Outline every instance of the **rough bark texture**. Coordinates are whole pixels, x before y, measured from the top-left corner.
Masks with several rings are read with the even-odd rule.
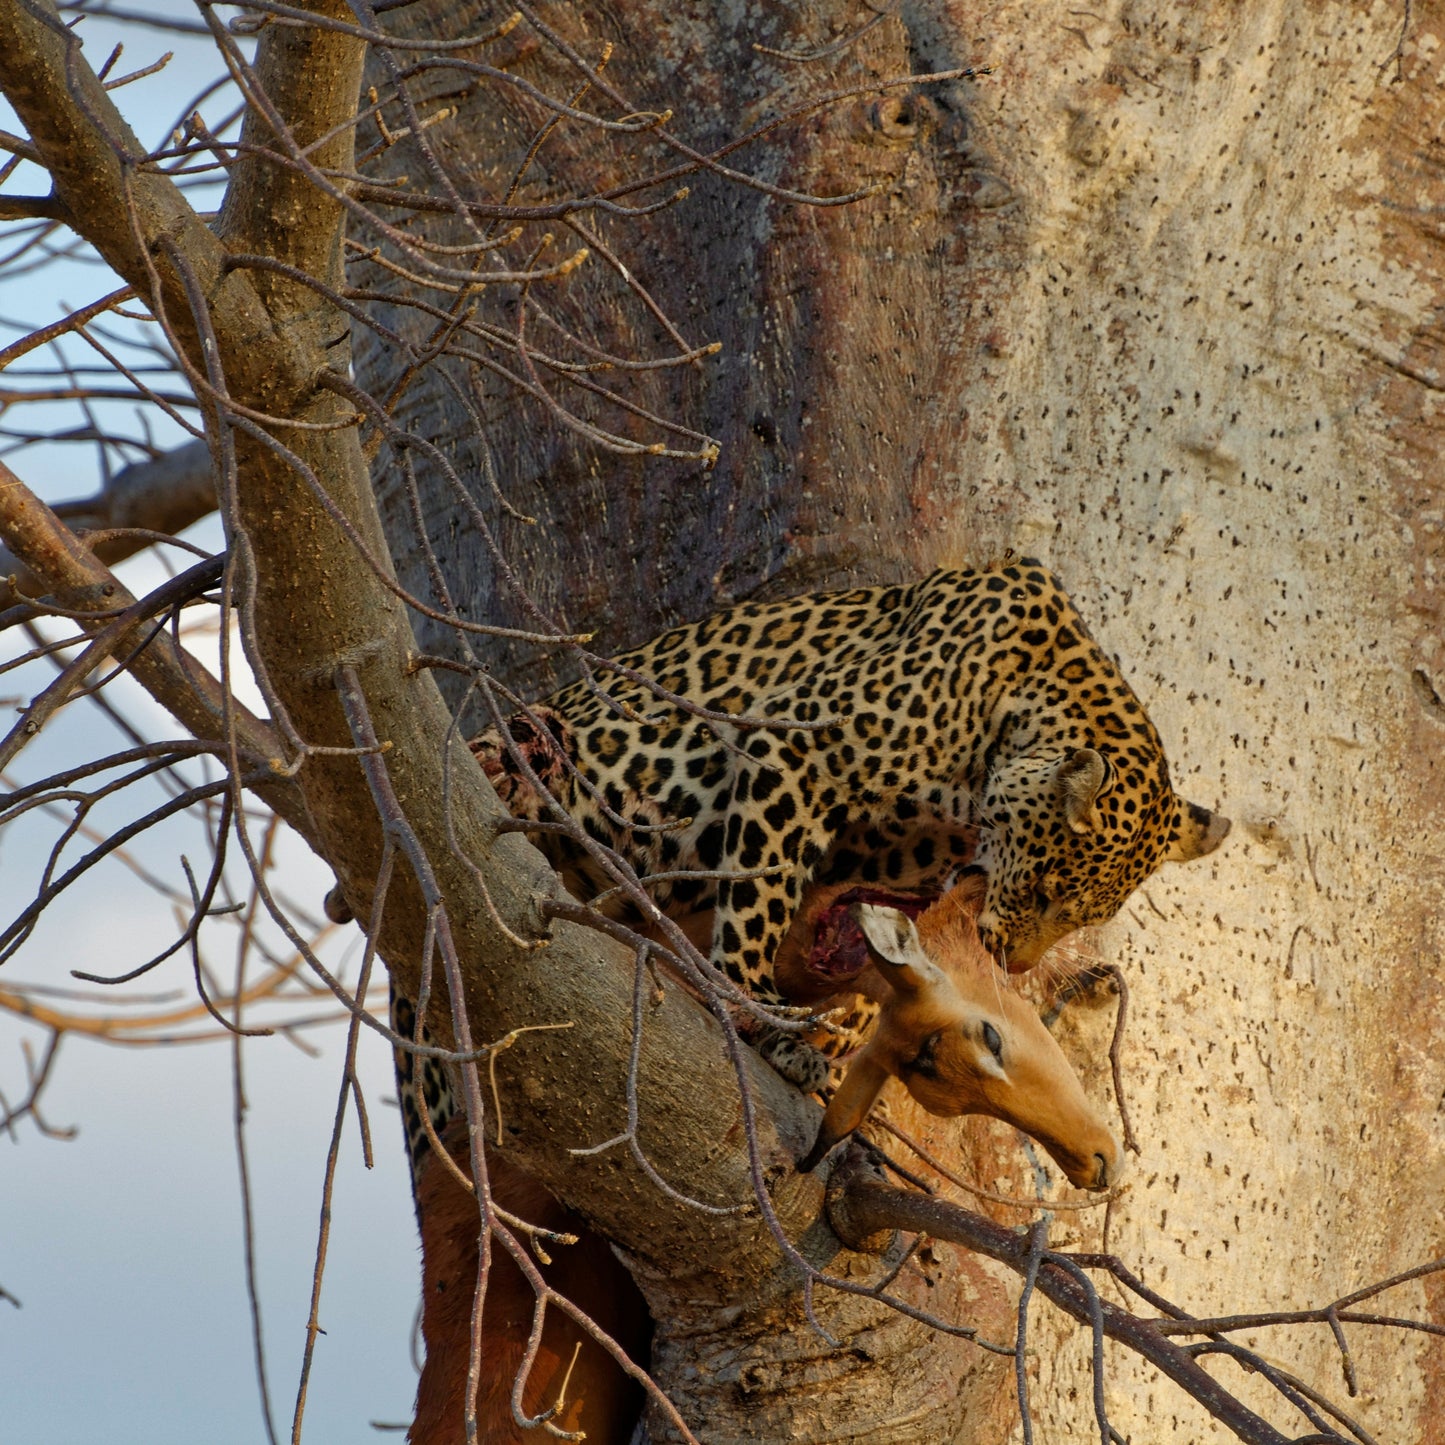
[[[939,560],[943,531],[960,526],[952,456],[968,419],[953,412],[967,367],[954,336],[959,322],[986,308],[991,276],[1015,262],[1017,220],[970,119],[978,94],[960,82],[919,97],[869,95],[822,110],[727,159],[772,184],[833,196],[877,183],[883,194],[862,206],[815,209],[778,200],[713,174],[689,177],[689,201],[645,220],[585,217],[695,345],[721,340],[722,354],[694,369],[650,372],[628,396],[721,441],[719,466],[614,457],[558,428],[541,405],[478,373],[473,403],[486,432],[438,386],[413,386],[395,416],[452,452],[531,596],[570,627],[598,630],[598,647],[611,650],[760,590],[778,594],[914,574]],[[835,67],[801,67],[754,53],[753,42],[799,47],[857,18],[849,4],[825,4],[798,11],[703,4],[629,6],[586,22],[585,7],[541,6],[541,13],[595,62],[609,39],[618,46],[606,73],[638,107],[674,109],[673,130],[702,151],[834,89],[907,76],[914,67],[903,30],[892,22]],[[413,87],[422,114],[456,102],[460,115],[427,137],[468,193],[500,195],[547,112],[432,76]],[[648,136],[619,140],[567,121],[532,165],[515,199],[531,204],[600,190],[676,163],[678,154]],[[652,358],[678,351],[616,273],[596,255],[561,287],[537,288],[559,315],[615,355]],[[423,485],[429,535],[475,615],[532,626],[455,500],[435,477]],[[576,77],[524,25],[485,58],[556,94],[571,94]],[[405,580],[426,591],[396,468],[380,469],[377,492]],[[406,24],[419,36],[482,30],[483,6],[412,6]],[[970,45],[931,24],[920,68],[964,66],[976,57]],[[497,649],[497,664],[537,689],[549,681],[527,649]],[[360,377],[377,387],[392,377],[392,348],[361,342]],[[648,443],[657,429],[582,400],[581,409]],[[391,152],[391,168],[417,186],[429,167],[410,145]],[[493,467],[510,502],[537,526],[503,516],[483,481]],[[382,309],[385,322],[418,341],[430,334],[431,321]],[[395,289],[398,280],[377,266],[353,272],[363,284]],[[584,243],[554,223],[556,258]],[[556,338],[532,320],[527,335],[539,349]],[[421,623],[428,646],[446,646],[445,629]],[[628,200],[656,202],[675,184]]]
[[[546,949],[519,949],[514,937],[544,932],[536,902],[556,886],[540,857],[520,838],[491,830],[502,810],[461,742],[448,739],[448,717],[429,674],[410,671],[407,614],[371,569],[351,561],[356,543],[385,555],[355,427],[301,431],[283,425],[288,453],[249,440],[221,471],[235,557],[254,597],[252,642],[291,724],[307,744],[346,748],[354,741],[338,695],[346,684],[353,721],[363,714],[385,743],[391,832],[429,859],[457,955],[465,964],[466,1009],[483,1042],[519,1025],[566,1020],[575,1027],[527,1037],[498,1069],[503,1120],[518,1158],[561,1197],[586,1196],[590,1213],[642,1261],[661,1271],[687,1261],[741,1297],[788,1294],[791,1278],[756,1210],[718,1220],[665,1202],[620,1150],[579,1163],[567,1153],[613,1135],[626,1115],[625,1062],[632,1042],[625,951],[590,930],[557,924]],[[170,180],[151,171],[132,178],[130,211],[113,148],[139,149],[51,9],[0,3],[0,81],[63,195],[85,195],[76,224],[116,270],[174,319],[179,344],[238,405],[322,424],[337,421],[338,403],[319,382],[345,329],[310,289],[272,271],[227,270],[221,242],[192,214]],[[698,1196],[725,1203],[750,1201],[754,1187],[741,1137],[738,1087],[720,1052],[717,1025],[675,988],[648,1016],[637,1078],[644,1119],[666,1119],[667,1162]],[[335,132],[310,152],[317,164],[347,167],[362,47],[338,35],[273,27],[258,48],[257,70],[300,143]],[[339,211],[302,176],[255,153],[237,168],[222,227],[233,251],[278,257],[323,279],[338,261]],[[358,914],[367,917],[381,852],[383,822],[354,756],[312,755],[297,774],[318,850],[332,862]],[[823,1182],[793,1173],[815,1112],[750,1052],[744,1061],[761,1116],[757,1144],[783,1229],[820,1236],[808,1248],[827,1256],[837,1248],[818,1224]],[[424,927],[421,890],[403,863],[389,895],[378,946],[411,995],[418,991]],[[450,847],[450,827],[478,853],[480,866]],[[227,464],[234,434],[218,428],[212,443]],[[248,133],[266,135],[265,123],[252,116]]]
[[[1439,568],[1442,363],[1445,19],[1440,6],[907,5],[839,56],[804,66],[753,53],[752,42],[807,49],[866,20],[849,6],[761,7],[671,3],[543,10],[595,59],[603,38],[620,43],[610,71],[638,105],[674,108],[673,130],[704,147],[833,84],[991,61],[994,78],[844,105],[781,131],[735,160],[772,182],[832,192],[889,176],[880,196],[844,210],[798,208],[708,177],[670,213],[601,227],[694,343],[722,339],[723,355],[680,383],[657,372],[641,396],[723,441],[717,470],[600,458],[546,427],[540,410],[482,382],[477,399],[501,490],[540,526],[497,521],[507,554],[543,605],[613,647],[737,596],[913,573],[939,562],[982,562],[1008,546],[1047,558],[1134,681],[1170,747],[1181,789],[1235,816],[1236,835],[1209,864],[1158,876],[1092,945],[1124,965],[1135,993],[1126,1075],[1144,1154],[1108,1244],[1198,1313],[1321,1302],[1445,1250],[1445,1042],[1439,962],[1445,662]],[[1382,1441],[1438,1438],[1441,1346],[1354,1329],[1363,1419]],[[1034,1402],[1044,1439],[1091,1437],[1087,1352],[1071,1325],[1049,1337],[1039,1320]],[[1196,1441],[1219,1432],[1174,1392],[1111,1351],[1108,1399],[1116,1427],[1133,1439]],[[432,134],[449,165],[495,178],[516,163],[539,117],[501,113],[489,91]],[[428,524],[473,615],[522,619],[454,505],[432,492]],[[552,305],[594,319],[610,350],[654,355],[662,343],[603,266],[587,265]],[[549,197],[642,167],[568,127],[531,174],[523,194]],[[417,388],[397,414],[456,451],[466,476],[481,475],[468,418]],[[1327,1329],[1260,1334],[1259,1346],[1326,1387],[1340,1375]],[[379,482],[403,573],[422,585],[392,476]],[[1408,1286],[1390,1307],[1445,1323],[1440,1289]],[[497,652],[498,666],[537,692],[550,675],[518,650]],[[564,89],[542,51],[517,44],[516,70]],[[957,1439],[1004,1439],[997,1419],[955,1425]],[[1085,1023],[1080,1038],[1101,1057],[1104,1026]],[[386,359],[360,358],[373,381]]]
[[[1211,871],[1162,876],[1100,943],[1130,971],[1139,1013],[1128,1056],[1146,1153],[1113,1244],[1201,1311],[1230,1308],[1245,1297],[1316,1302],[1442,1252],[1441,1191],[1445,1182],[1440,961],[1442,670],[1439,491],[1441,246],[1440,7],[1274,7],[1133,8],[1112,22],[1047,33],[1028,66],[1047,83],[1001,88],[998,138],[1032,197],[1032,265],[1019,281],[989,435],[964,451],[975,467],[1039,482],[997,542],[1038,536],[1139,682],[1193,793],[1217,792],[1242,827]],[[1445,1369],[1439,1345],[1356,1332],[1367,1426],[1383,1440],[1431,1439],[1440,1427],[1424,1386]],[[1208,1425],[1121,1361],[1113,1373],[1116,1416],[1125,1434],[1204,1438]],[[1041,1415],[1063,1433],[1088,1367],[1077,1348],[1040,1351]],[[1260,1346],[1319,1382],[1339,1377],[1328,1332],[1261,1334]],[[1423,1290],[1405,1289],[1398,1302],[1440,1322]],[[1018,11],[996,12],[993,33],[1014,33]]]

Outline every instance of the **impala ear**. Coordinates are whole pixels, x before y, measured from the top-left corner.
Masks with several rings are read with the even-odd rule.
[[[1219,846],[1230,831],[1231,819],[1180,798],[1177,834],[1165,854],[1165,861],[1185,862],[1205,856]]]
[[[896,992],[913,993],[930,982],[935,969],[923,947],[913,920],[901,911],[879,904],[862,903],[855,907],[854,914],[872,954],[881,966],[879,971]]]
[[[873,1060],[866,1050],[855,1059],[826,1109],[814,1144],[797,1166],[799,1172],[808,1173],[842,1140],[859,1126],[867,1116],[889,1075],[881,1065]]]
[[[1090,832],[1098,827],[1099,821],[1094,804],[1105,780],[1106,768],[1103,756],[1094,748],[1080,747],[1056,769],[1056,782],[1063,797],[1065,816],[1071,830],[1076,833]]]

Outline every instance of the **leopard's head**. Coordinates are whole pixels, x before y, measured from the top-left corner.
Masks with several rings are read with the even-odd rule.
[[[975,862],[988,879],[979,932],[988,950],[1014,973],[1033,967],[1052,944],[1079,927],[1104,923],[1117,913],[1131,892],[1166,861],[1187,861],[1207,855],[1223,841],[1231,821],[1180,797],[1171,787],[1162,754],[1141,764],[1137,756],[1108,755],[1094,747],[1071,747],[1012,758],[989,777],[982,802],[980,840]]]

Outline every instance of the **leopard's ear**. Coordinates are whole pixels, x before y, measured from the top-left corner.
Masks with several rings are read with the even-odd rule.
[[[1229,818],[1181,798],[1174,836],[1165,854],[1165,861],[1191,861],[1209,854],[1220,845],[1228,834],[1232,825]]]
[[[1106,777],[1106,766],[1103,756],[1093,748],[1079,747],[1057,767],[1055,774],[1055,782],[1063,798],[1065,818],[1071,830],[1080,834],[1094,831],[1100,824],[1094,805]]]

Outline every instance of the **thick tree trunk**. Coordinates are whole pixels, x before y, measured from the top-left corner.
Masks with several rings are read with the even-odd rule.
[[[1111,1244],[1200,1311],[1229,1312],[1248,1300],[1317,1304],[1445,1251],[1440,942],[1442,683],[1440,492],[1442,243],[1440,6],[1207,6],[1063,17],[995,56],[1024,83],[1000,85],[992,133],[1028,212],[1029,264],[1012,289],[996,375],[972,382],[962,403],[981,423],[958,453],[959,473],[996,477],[1006,504],[983,532],[990,543],[1045,547],[1135,678],[1174,755],[1185,792],[1222,799],[1242,826],[1211,869],[1161,875],[1098,944],[1127,968],[1137,1009],[1126,1061],[1145,1154]],[[1445,1368],[1438,1342],[1352,1331],[1366,1423],[1383,1441],[1437,1438]],[[1111,1362],[1113,1414],[1125,1435],[1198,1439],[1206,1427],[1199,1411],[1167,1405],[1146,1371]],[[1039,1421],[1060,1431],[1085,1406],[1086,1350],[1040,1346]],[[1261,1333],[1260,1347],[1317,1383],[1337,1379],[1338,1356],[1325,1328]],[[1415,1285],[1393,1294],[1391,1309],[1443,1322],[1439,1289]],[[1001,7],[969,23],[998,36],[1021,34],[1021,9]]]
[[[752,50],[820,48],[872,15],[843,4],[764,8],[670,3],[542,9],[593,62],[615,40],[609,75],[635,108],[672,109],[671,130],[702,150],[832,88],[987,62],[995,75],[848,100],[770,134],[727,162],[787,189],[833,193],[879,183],[878,195],[845,208],[809,208],[705,175],[684,203],[643,221],[587,218],[694,345],[720,339],[723,352],[697,369],[643,373],[631,397],[720,440],[718,466],[601,454],[481,372],[472,392],[485,432],[438,386],[414,386],[396,414],[454,454],[522,582],[551,614],[614,648],[738,596],[913,574],[939,562],[981,562],[1009,547],[1047,558],[1134,681],[1168,744],[1182,791],[1230,811],[1242,826],[1209,865],[1156,877],[1089,947],[1123,964],[1135,997],[1126,1072],[1143,1157],[1107,1244],[1200,1313],[1316,1303],[1445,1251],[1439,927],[1445,703],[1439,485],[1442,367],[1445,15],[1439,5],[1051,6],[907,4],[830,57],[802,64]],[[1352,1331],[1365,1423],[1384,1440],[1428,1439],[1445,1401],[1439,1345]],[[498,192],[544,115],[489,88],[459,98],[459,116],[430,133],[451,172]],[[607,351],[645,357],[677,349],[595,250],[582,270],[537,294]],[[615,141],[568,122],[529,170],[519,200],[592,191],[675,159],[658,141]],[[456,500],[424,475],[427,525],[472,616],[527,624]],[[1035,1336],[1035,1414],[1048,1436],[1091,1433],[1086,1341],[1063,1325]],[[1132,1438],[1198,1440],[1206,1420],[1128,1360],[1110,1354],[1108,1401],[1117,1428]],[[829,1387],[864,1419],[867,1382],[767,1306],[745,1308],[741,1325],[787,1397],[800,1348],[849,1374]],[[1339,1378],[1328,1329],[1260,1338],[1260,1346],[1317,1382]],[[522,28],[505,59],[512,72],[563,94],[576,80]],[[425,590],[395,466],[378,478],[403,576]],[[535,695],[553,676],[524,646],[493,649],[501,673]],[[1440,1290],[1411,1284],[1389,1308],[1445,1322]],[[956,1439],[1003,1439],[1001,1418],[977,1425],[978,1402],[954,1415]],[[402,15],[459,34],[457,6],[415,6]],[[505,497],[537,526],[503,517],[482,479],[490,466]],[[676,1385],[692,1362],[672,1359],[664,1323],[658,1367]],[[361,354],[362,380],[378,384],[390,363],[377,349]],[[1104,1022],[1069,1025],[1102,1058]],[[400,146],[395,168],[418,179],[425,164]],[[656,430],[633,417],[617,424],[645,442]],[[846,1438],[832,1416],[807,1438]]]

